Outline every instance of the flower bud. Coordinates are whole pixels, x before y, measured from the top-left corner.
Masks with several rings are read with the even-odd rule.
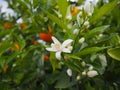
[[[79,32],[78,28],[77,30],[76,28],[73,32],[73,34],[77,35]]]
[[[87,74],[88,77],[94,77],[99,74],[98,73],[98,72],[94,70],[90,70],[92,71],[88,71]]]
[[[91,66],[87,69],[90,71],[93,70],[93,66]]]
[[[76,80],[81,80],[79,79],[81,78],[79,74],[76,78]]]
[[[86,75],[86,71],[83,71],[82,74],[84,77]]]
[[[67,15],[66,19],[71,20],[72,18],[72,16],[71,15]]]
[[[86,63],[84,61],[81,63],[82,67],[85,67]]]
[[[85,21],[84,24],[85,27],[89,28],[90,24],[89,25],[89,21]]]
[[[72,70],[71,69],[67,69],[67,73],[69,77],[70,76],[71,78],[72,74]]]
[[[85,38],[83,37],[79,39],[79,42],[80,44],[84,42],[85,40]]]

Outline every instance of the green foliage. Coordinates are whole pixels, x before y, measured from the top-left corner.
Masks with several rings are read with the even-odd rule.
[[[107,3],[104,2],[104,0],[99,0],[96,6],[90,5],[90,8],[94,8],[94,12],[89,12],[89,3],[87,6],[88,11],[85,11],[84,2],[86,0],[78,0],[78,2],[71,2],[67,0],[5,0],[8,4],[8,8],[13,10],[15,13],[14,17],[13,15],[6,16],[5,13],[0,12],[0,90],[98,90],[96,89],[103,90],[118,90],[120,87],[120,46],[120,14],[119,10],[120,10],[119,0],[111,0]],[[56,40],[51,40],[52,36],[59,40],[60,42]],[[21,18],[22,22],[18,23]],[[47,50],[48,47],[51,47],[51,49]],[[82,4],[84,8],[81,8]]]

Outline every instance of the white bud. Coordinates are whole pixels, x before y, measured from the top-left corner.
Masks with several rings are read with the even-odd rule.
[[[71,23],[67,25],[68,28],[72,28],[72,23]]]
[[[13,67],[17,66],[16,65],[15,62],[12,66]]]
[[[86,75],[86,71],[83,71],[82,74],[84,77]]]
[[[47,22],[48,20],[48,18],[46,17],[44,17],[44,21]]]
[[[80,44],[84,42],[85,40],[85,38],[83,37],[79,39],[79,42]]]
[[[90,24],[89,25],[89,21],[85,21],[84,24],[85,27],[89,28]]]
[[[93,70],[93,66],[91,66],[87,69],[90,71]]]
[[[60,14],[57,15],[59,16],[57,17],[62,18],[62,15]]]
[[[66,19],[71,20],[72,18],[71,14],[67,15]]]
[[[90,71],[88,71],[87,74],[88,77],[94,77],[98,75],[98,72],[94,70]]]
[[[73,32],[73,34],[77,35],[79,32],[78,28],[77,30],[76,28]]]
[[[89,12],[88,15],[89,17],[92,16],[92,13]]]
[[[81,78],[79,74],[76,78],[76,80],[81,80],[79,79]]]
[[[84,61],[81,63],[82,67],[85,67],[86,63]]]
[[[69,77],[70,76],[71,78],[72,74],[72,70],[71,69],[67,69],[67,73]]]
[[[103,35],[104,34],[99,34],[99,37],[102,37]]]

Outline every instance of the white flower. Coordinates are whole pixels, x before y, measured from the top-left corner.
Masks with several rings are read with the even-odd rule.
[[[83,43],[85,40],[85,38],[83,37],[79,39],[79,43]]]
[[[92,14],[94,10],[94,9],[90,2],[88,1],[86,1],[84,7],[84,11],[89,14],[91,13]]]
[[[71,69],[67,69],[67,72],[68,76],[72,76],[72,70]]]
[[[71,53],[71,44],[73,40],[72,39],[68,39],[66,40],[61,44],[56,38],[52,36],[52,39],[54,43],[51,44],[51,48],[46,48],[46,50],[56,52],[56,57],[59,61],[61,58],[61,52],[70,53]]]
[[[90,70],[92,71],[88,71],[87,74],[88,77],[94,77],[98,75],[98,72],[94,70]]]

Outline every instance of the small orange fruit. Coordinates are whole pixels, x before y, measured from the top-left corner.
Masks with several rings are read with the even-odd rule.
[[[40,33],[39,35],[40,39],[41,39],[46,42],[51,42],[52,40],[51,36],[52,38],[52,35],[48,33]]]
[[[36,45],[38,44],[37,40],[32,40],[32,42],[35,46]]]
[[[49,60],[49,56],[47,55],[45,55],[44,58],[44,60]]]
[[[71,15],[76,15],[77,14],[79,10],[78,7],[74,6],[71,6],[70,11]]]
[[[7,71],[9,66],[7,64],[3,69],[4,73],[8,72]]]
[[[6,22],[4,24],[5,29],[10,29],[10,23]]]
[[[14,42],[14,46],[20,51],[21,49],[17,42]]]
[[[23,23],[19,25],[21,26],[20,27],[23,29],[24,29],[28,26],[24,23]]]

